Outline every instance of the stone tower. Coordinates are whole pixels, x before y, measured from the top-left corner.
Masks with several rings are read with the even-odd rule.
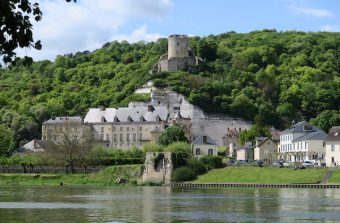
[[[188,71],[189,67],[195,66],[202,62],[202,59],[198,57],[195,57],[192,51],[189,47],[189,39],[187,35],[181,35],[176,34],[168,36],[168,53],[164,54],[161,56],[157,65],[157,72],[168,71],[180,71],[178,70]]]
[[[168,37],[168,59],[173,58],[182,58],[189,57],[189,49],[188,42],[189,40],[187,35],[172,35]]]

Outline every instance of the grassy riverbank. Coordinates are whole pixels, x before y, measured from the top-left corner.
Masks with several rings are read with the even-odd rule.
[[[120,165],[106,168],[101,171],[97,173],[87,174],[0,174],[0,184],[5,184],[28,185],[59,185],[62,181],[64,185],[86,185],[105,186],[109,186],[116,185],[115,181],[118,178],[124,178],[128,180],[130,184],[134,184],[137,182],[137,178],[140,174],[141,165]]]
[[[226,182],[249,183],[316,183],[322,181],[323,177],[327,171],[327,169],[311,169],[295,170],[288,168],[270,168],[248,167],[227,167],[225,168],[212,170],[206,174],[200,176],[193,182],[208,183],[222,183]]]
[[[338,170],[334,170],[330,178],[329,179],[329,183],[340,183],[340,169],[336,169]]]

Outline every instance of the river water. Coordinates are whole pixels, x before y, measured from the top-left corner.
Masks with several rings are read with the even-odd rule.
[[[253,188],[215,188],[193,189],[176,189],[168,187],[84,187],[36,186],[32,187],[24,186],[0,186],[0,222],[8,223],[15,222],[126,222],[295,222],[340,222],[340,189],[283,189]]]

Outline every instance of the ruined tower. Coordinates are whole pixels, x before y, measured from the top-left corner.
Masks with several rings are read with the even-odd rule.
[[[195,57],[192,51],[189,47],[189,39],[187,35],[179,35],[175,34],[177,35],[170,35],[168,38],[168,53],[166,53],[161,56],[157,65],[157,70],[158,72],[167,71],[177,71],[181,70],[188,71],[189,66],[194,66],[199,64],[202,60],[201,58],[197,57]]]

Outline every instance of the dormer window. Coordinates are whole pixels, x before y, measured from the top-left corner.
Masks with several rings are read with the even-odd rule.
[[[101,118],[101,122],[107,122],[107,121],[103,115]]]
[[[114,122],[120,122],[120,121],[115,115],[114,120]]]
[[[162,121],[160,117],[157,115],[156,117],[156,121],[160,122],[161,121]]]
[[[127,121],[129,122],[133,122],[133,119],[129,116],[128,115]]]
[[[146,121],[144,117],[142,115],[140,118],[141,123],[142,122]]]

